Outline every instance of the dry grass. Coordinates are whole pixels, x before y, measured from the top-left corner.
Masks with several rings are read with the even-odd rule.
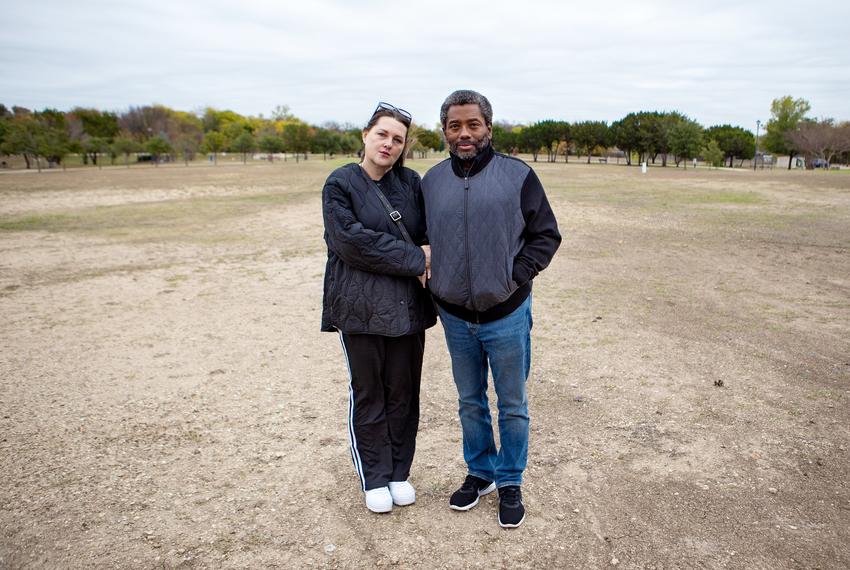
[[[445,500],[463,476],[456,397],[440,328],[429,330],[417,456],[412,479],[418,490],[418,504],[380,517],[365,512],[345,442],[346,373],[336,337],[318,333],[324,253],[319,195],[324,178],[339,162],[312,160],[298,164],[82,169],[38,174],[0,173],[0,480],[0,567],[364,567],[605,567],[616,557],[620,567],[845,568],[850,566],[850,490],[848,479],[850,368],[850,177],[808,173],[650,169],[649,174],[616,165],[536,164],[565,236],[562,250],[535,283],[530,458],[523,490],[530,518],[514,533],[498,529],[492,498],[465,515],[447,510]],[[412,162],[422,172],[436,161]]]

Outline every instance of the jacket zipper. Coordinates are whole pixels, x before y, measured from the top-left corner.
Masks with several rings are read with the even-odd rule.
[[[466,267],[466,273],[470,299],[473,309],[473,316],[475,324],[479,322],[479,318],[477,309],[475,305],[474,296],[472,288],[469,247],[469,235],[468,212],[469,190],[469,179],[468,174],[464,179],[465,188],[464,203],[464,229],[465,245]]]

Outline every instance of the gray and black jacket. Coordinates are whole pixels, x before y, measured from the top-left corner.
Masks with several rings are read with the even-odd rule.
[[[561,239],[556,220],[539,179],[531,168],[521,160],[497,153],[489,145],[470,163],[465,163],[455,155],[433,167],[422,180],[429,240],[432,251],[432,277],[428,284],[436,302],[449,313],[470,322],[490,322],[511,314],[531,293],[532,279],[549,264],[560,244]]]
[[[426,243],[426,228],[419,174],[407,168],[391,170],[377,183],[388,200],[402,215],[402,221],[417,246],[406,242],[358,164],[349,164],[332,171],[324,186],[322,200],[325,231],[324,236],[328,249],[324,286],[321,330],[383,335],[392,337],[418,333],[436,323],[433,304],[416,277],[425,272],[425,255],[418,245]]]

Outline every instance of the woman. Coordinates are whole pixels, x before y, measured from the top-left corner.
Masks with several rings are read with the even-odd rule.
[[[415,488],[407,481],[414,454],[419,417],[419,391],[426,329],[436,324],[434,308],[424,287],[430,263],[430,249],[425,243],[424,207],[418,174],[402,165],[412,117],[406,111],[380,102],[362,133],[364,151],[361,163],[342,166],[329,175],[323,190],[323,213],[328,256],[324,281],[322,331],[339,331],[349,373],[349,407],[348,428],[352,459],[365,494],[366,505],[372,512],[390,512],[394,505],[409,505],[415,501]]]

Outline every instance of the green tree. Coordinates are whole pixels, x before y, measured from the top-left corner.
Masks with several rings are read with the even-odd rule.
[[[787,134],[795,130],[811,109],[809,102],[802,98],[794,99],[788,95],[773,100],[771,104],[771,117],[767,122],[765,135],[763,139],[764,147],[768,150],[778,155],[789,155],[789,164],[788,168],[790,171],[794,156],[799,151],[788,141]]]
[[[163,136],[155,136],[146,142],[145,146],[145,150],[151,154],[155,165],[158,166],[161,156],[169,154],[173,152],[172,146]]]
[[[651,126],[649,136],[651,149],[656,156],[653,156],[653,164],[658,153],[661,155],[663,168],[667,166],[668,155],[672,152],[672,140],[671,136],[674,128],[686,119],[681,113],[675,112],[652,113]]]
[[[47,159],[49,165],[64,164],[64,159],[69,150],[69,145],[67,136],[64,130],[45,128],[36,140],[37,154]]]
[[[544,120],[538,122],[533,126],[540,143],[540,147],[546,150],[547,154],[547,162],[555,162],[559,146],[564,138],[564,133],[563,122],[552,120]]]
[[[118,135],[120,130],[117,114],[94,109],[78,108],[72,110],[70,114],[76,117],[81,121],[81,125],[84,133],[90,137],[96,137],[110,141]]]
[[[218,110],[208,107],[204,111],[201,121],[204,132],[218,131],[226,134],[234,123],[241,128],[247,123],[246,118],[236,112],[228,110]]]
[[[62,164],[65,156],[69,151],[69,141],[65,113],[52,109],[46,109],[33,115],[42,126],[41,132],[36,139],[38,154],[46,159],[49,164]]]
[[[41,134],[42,127],[31,114],[16,114],[8,123],[1,151],[8,155],[20,155],[24,158],[27,170],[31,168],[34,161],[40,172],[41,166],[37,159],[38,153],[37,137]]]
[[[246,133],[252,136],[254,131],[253,125],[245,121],[240,121],[238,122],[234,122],[227,124],[225,128],[222,131],[231,144],[231,150],[235,152],[239,152],[232,147],[241,136]]]
[[[591,163],[591,157],[595,149],[599,148],[606,149],[609,145],[609,128],[604,121],[586,121],[573,124],[571,130],[573,140],[576,146],[578,156],[581,157],[583,150],[587,157],[587,163]]]
[[[120,155],[123,154],[125,158],[125,167],[129,168],[129,157],[131,153],[139,152],[141,149],[141,145],[136,141],[126,136],[118,136],[113,142],[111,146],[111,152],[116,155]]]
[[[16,108],[14,116],[5,118],[5,132],[0,152],[11,155],[15,154],[23,156],[28,170],[34,161],[37,168],[41,172],[41,157],[47,159],[49,163],[60,164],[68,150],[68,139],[65,127],[64,114],[54,110],[46,109],[39,113],[33,113],[21,108]]]
[[[2,147],[7,133],[9,128],[9,122],[13,116],[10,110],[4,105],[0,103],[0,154],[2,154]]]
[[[201,144],[201,148],[204,152],[213,153],[214,165],[217,165],[217,154],[223,150],[227,143],[227,139],[222,133],[215,131],[210,131],[205,134]]]
[[[256,146],[256,140],[250,132],[244,131],[232,142],[231,149],[242,154],[243,164],[246,164],[247,158],[247,153],[255,151]]]
[[[263,135],[258,142],[258,146],[261,151],[267,153],[269,163],[273,162],[273,154],[284,151],[283,142],[277,134],[268,133]]]
[[[654,164],[658,154],[664,154],[664,150],[666,146],[663,127],[664,123],[664,114],[657,112],[649,112],[643,111],[638,114],[638,150],[640,157],[640,162],[649,162],[651,159]]]
[[[641,111],[630,113],[622,119],[613,123],[611,127],[610,143],[616,146],[626,154],[628,165],[631,165],[631,153],[637,153],[639,162],[647,162],[651,159],[655,161],[658,154],[662,154],[662,161],[666,166],[666,156],[669,152],[669,129],[676,120],[667,113]],[[675,116],[680,116],[677,112]]]
[[[323,160],[327,159],[328,154],[333,155],[340,151],[339,133],[331,129],[318,127],[314,129],[314,133],[310,141],[310,148],[311,152],[323,154]]]
[[[304,123],[299,121],[297,122],[287,122],[283,127],[281,135],[286,150],[295,153],[296,160],[297,162],[301,153],[306,154],[310,147],[310,127]]]
[[[523,128],[518,134],[520,150],[532,153],[533,162],[537,162],[538,156],[540,152],[546,145],[546,139],[547,135],[545,127],[536,123]]]
[[[87,155],[94,165],[102,166],[102,164],[99,160],[100,154],[110,152],[110,143],[105,139],[100,137],[88,136],[86,135],[82,141],[82,150]]]
[[[412,130],[412,136],[415,140],[415,144],[419,147],[418,149],[424,159],[426,157],[429,150],[434,151],[439,150],[442,145],[442,137],[438,132],[419,126],[415,126]]]
[[[753,158],[754,154],[755,139],[752,133],[740,127],[735,127],[728,124],[724,125],[712,126],[705,131],[705,136],[716,141],[729,162],[729,167],[733,166],[734,158],[749,159]]]
[[[556,148],[556,154],[559,147],[563,151],[566,163],[568,162],[569,152],[573,138],[572,133],[572,125],[565,121],[556,121],[556,129],[558,136],[558,145]]]
[[[625,153],[626,157],[627,165],[631,165],[631,158],[632,152],[636,152],[641,153],[642,144],[640,127],[641,119],[639,113],[630,113],[623,118],[611,124],[611,135],[613,144]]]
[[[521,146],[518,133],[509,127],[498,124],[494,124],[492,128],[492,144],[495,150],[507,154],[512,154]]]
[[[361,134],[359,129],[350,129],[341,134],[340,143],[341,151],[349,156],[351,156],[362,147],[362,143]]]
[[[701,154],[703,158],[710,166],[717,167],[722,166],[724,161],[724,151],[721,149],[716,140],[712,139],[709,139],[707,144],[701,149]]]
[[[683,119],[672,126],[670,133],[670,151],[675,155],[675,163],[677,167],[684,159],[684,168],[687,169],[687,160],[694,158],[699,154],[703,141],[703,129],[697,122],[683,117]]]

